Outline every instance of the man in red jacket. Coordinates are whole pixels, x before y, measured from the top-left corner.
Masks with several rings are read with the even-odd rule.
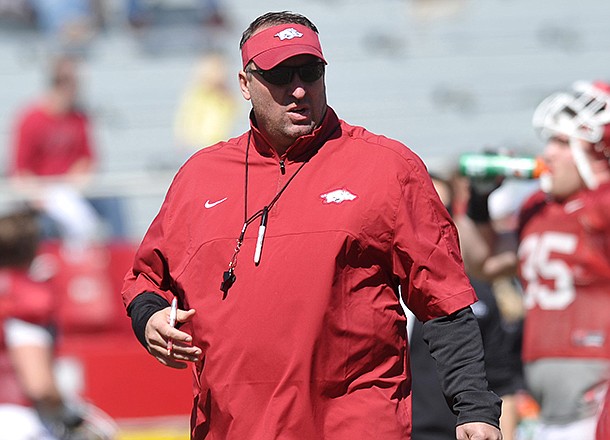
[[[455,227],[437,195],[422,161],[403,144],[342,121],[327,104],[324,77],[326,64],[315,25],[302,15],[275,11],[258,17],[245,31],[240,44],[243,66],[238,78],[243,97],[252,103],[249,132],[197,152],[179,171],[128,272],[122,295],[139,341],[163,364],[177,368],[192,367],[194,378],[194,404],[191,422],[192,439],[409,439],[411,427],[411,398],[405,315],[399,301],[400,296],[424,324],[424,334],[443,379],[443,389],[457,415],[456,439],[499,440],[500,399],[487,388],[480,334],[470,306],[477,299],[463,269]],[[176,296],[178,312],[168,306]],[[171,327],[175,316],[181,330]]]

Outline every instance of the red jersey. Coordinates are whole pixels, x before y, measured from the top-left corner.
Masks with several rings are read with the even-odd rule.
[[[561,203],[547,199],[543,193],[534,194],[523,207],[519,249],[520,275],[524,286],[527,315],[524,331],[523,356],[525,361],[554,357],[591,358],[610,358],[610,184],[605,184],[593,191],[582,191]]]
[[[299,138],[281,158],[254,127],[242,136],[199,151],[178,171],[164,202],[138,250],[132,271],[127,274],[123,295],[126,306],[141,292],[155,292],[169,300],[177,294],[181,308],[198,310],[192,326],[193,343],[204,350],[204,358],[194,366],[194,410],[192,420],[192,439],[367,439],[404,440],[410,438],[410,377],[407,356],[406,319],[398,300],[399,285],[408,307],[422,320],[448,315],[477,300],[463,269],[455,227],[439,199],[421,160],[402,144],[340,121],[329,107],[324,122],[312,134]],[[248,226],[236,263],[236,280],[225,297],[219,288],[246,218],[270,203],[278,197],[269,211],[260,264],[253,261],[260,219]],[[245,183],[245,159],[248,148],[248,177]]]
[[[49,326],[52,322],[52,316],[55,309],[53,292],[47,283],[42,283],[32,280],[26,271],[10,269],[0,269],[0,403],[29,404],[21,389],[6,350],[3,327],[6,318],[15,318],[42,326]]]
[[[64,174],[78,161],[82,159],[92,159],[93,155],[89,132],[89,123],[85,114],[74,110],[64,115],[52,115],[40,106],[33,106],[20,117],[16,130],[16,137],[13,154],[12,174],[24,171],[40,176],[52,176]]]

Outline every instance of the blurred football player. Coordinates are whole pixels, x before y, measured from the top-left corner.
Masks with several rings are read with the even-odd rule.
[[[547,144],[543,155],[549,169],[541,182],[542,190],[532,195],[522,206],[520,218],[518,260],[520,277],[523,285],[526,311],[523,345],[523,358],[528,388],[541,407],[539,432],[533,437],[540,440],[578,439],[593,440],[601,400],[603,400],[610,361],[610,239],[610,85],[599,82],[578,82],[570,90],[551,95],[540,104],[534,113],[533,124]]]
[[[105,414],[91,404],[86,403],[68,402],[61,393],[54,374],[55,346],[55,313],[58,305],[55,294],[48,281],[54,275],[53,270],[36,260],[40,234],[38,213],[26,208],[19,208],[0,215],[0,440],[111,440],[116,432],[113,423]]]

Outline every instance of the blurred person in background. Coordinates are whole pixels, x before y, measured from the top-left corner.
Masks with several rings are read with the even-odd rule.
[[[52,60],[48,80],[48,89],[40,98],[26,107],[19,115],[16,126],[11,174],[18,177],[39,176],[63,176],[78,179],[92,171],[95,159],[91,136],[91,130],[89,118],[79,102],[78,59],[71,56],[60,56]]]
[[[113,420],[92,403],[82,401],[79,396],[63,396],[55,372],[56,349],[58,317],[61,306],[53,280],[58,274],[56,265],[49,263],[39,252],[42,237],[38,213],[26,205],[3,207],[0,217],[0,440],[113,440],[117,431]]]
[[[157,14],[163,13],[164,8],[173,3],[171,2],[144,0],[127,0],[127,16],[129,24],[134,28],[138,29],[155,25],[158,18]],[[195,0],[191,2],[194,10],[195,17],[203,26],[218,27],[222,27],[226,25],[227,21],[221,9],[219,0]]]
[[[40,202],[51,220],[45,224],[45,233],[52,235],[70,234],[66,229],[78,230],[75,234],[84,239],[90,239],[98,232],[99,215],[104,222],[110,236],[122,238],[126,235],[121,203],[118,199],[110,197],[85,200],[80,193],[88,185],[97,161],[96,152],[93,144],[90,118],[80,103],[79,73],[80,58],[62,54],[52,59],[48,79],[48,87],[41,97],[20,111],[15,126],[11,162],[9,172],[18,189],[29,190],[29,197],[42,198]],[[37,184],[37,178],[53,178],[53,186],[48,183]]]
[[[523,388],[522,375],[519,366],[519,353],[512,350],[510,339],[511,335],[505,329],[503,319],[495,297],[492,282],[470,276],[470,280],[479,300],[471,306],[477,319],[483,341],[485,356],[485,366],[490,389],[502,398],[502,415],[500,419],[500,426],[504,440],[515,440],[518,421],[516,394]],[[410,335],[410,362],[413,379],[413,438],[419,440],[446,440],[454,438],[455,427],[457,418],[451,411],[443,394],[435,364],[422,336],[422,323],[414,319]],[[463,248],[479,245],[477,238],[468,233],[472,226],[466,226],[470,220],[462,217],[466,214],[453,211],[454,190],[452,181],[432,174],[432,181],[443,203],[458,226],[461,247],[463,255],[469,255]],[[468,260],[464,259],[465,265],[468,269]]]
[[[595,423],[610,367],[610,214],[610,86],[605,83],[578,82],[571,90],[555,93],[541,103],[534,114],[534,125],[547,141],[544,156],[550,171],[543,182],[543,190],[527,201],[522,210],[519,253],[520,274],[524,287],[527,312],[524,330],[523,354],[528,387],[541,406],[541,428],[536,438],[541,440],[578,439],[594,439]]]
[[[37,27],[45,37],[45,42],[49,43],[56,48],[76,53],[83,53],[87,51],[93,39],[103,27],[105,18],[104,0],[27,0],[33,12]]]
[[[238,104],[228,84],[227,63],[225,57],[219,53],[205,54],[197,63],[192,78],[181,97],[174,121],[174,130],[179,148],[191,154],[199,149],[216,143],[229,137],[232,133],[238,112]]]
[[[0,0],[0,19],[8,23],[21,25],[29,28],[35,26],[35,13],[31,4],[30,0]]]
[[[499,421],[501,400],[487,388],[480,332],[470,306],[477,298],[463,269],[455,226],[440,200],[421,160],[404,144],[345,123],[327,104],[324,76],[326,66],[316,26],[304,16],[286,11],[265,13],[250,24],[241,38],[242,69],[237,76],[243,97],[252,103],[248,132],[195,153],[179,170],[160,210],[139,247],[132,269],[127,273],[122,294],[138,340],[161,364],[176,368],[192,368],[195,385],[191,426],[193,439],[401,439],[411,439],[411,397],[406,318],[400,303],[401,292],[407,306],[425,323],[423,333],[440,369],[444,392],[458,415],[455,439],[500,440]],[[182,328],[172,328],[172,317]]]
[[[594,439],[598,413],[606,390],[610,364],[610,211],[610,87],[607,83],[580,81],[568,90],[555,93],[543,101],[534,112],[533,124],[546,142],[543,156],[549,170],[541,179],[541,190],[533,194],[521,208],[519,225],[518,272],[524,291],[525,316],[523,346],[524,371],[528,390],[540,405],[540,423],[533,438],[537,440]]]
[[[82,416],[66,406],[59,391],[54,375],[54,360],[56,296],[49,284],[48,273],[41,267],[36,268],[32,264],[37,252],[40,236],[38,217],[34,211],[27,209],[20,209],[0,215],[0,440],[42,440],[87,438],[74,436],[84,422]]]

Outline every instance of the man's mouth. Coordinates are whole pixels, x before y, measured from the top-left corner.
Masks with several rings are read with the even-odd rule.
[[[293,108],[288,110],[288,114],[289,114],[291,118],[298,120],[302,120],[310,118],[311,113],[309,108],[307,107],[295,107]]]

